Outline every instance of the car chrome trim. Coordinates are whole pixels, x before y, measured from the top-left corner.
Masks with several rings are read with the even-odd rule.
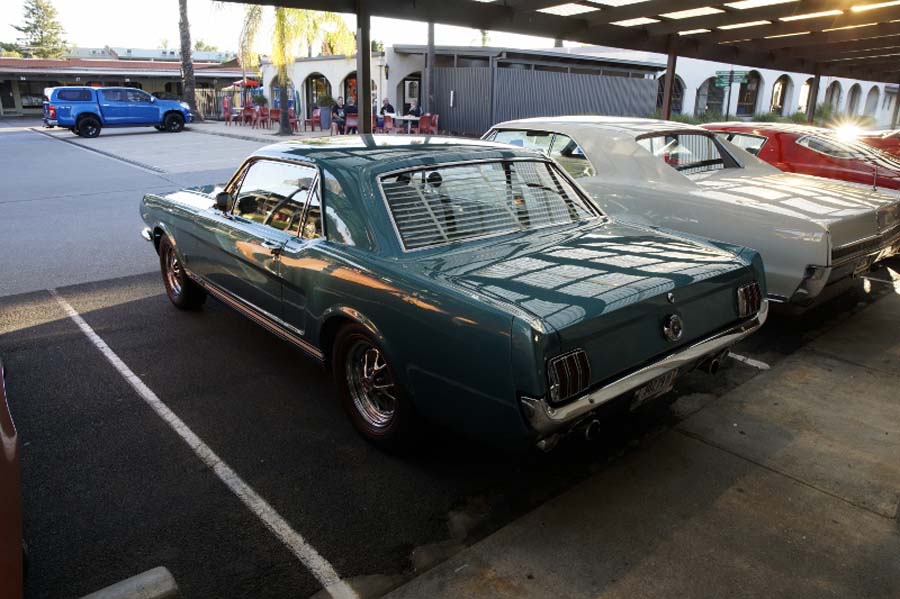
[[[324,354],[317,348],[302,338],[302,332],[287,323],[281,319],[231,293],[193,273],[186,271],[189,277],[200,285],[207,291],[215,297],[283,339],[295,345],[320,361],[324,361]]]
[[[149,242],[153,242],[153,235],[152,230],[148,227],[144,227],[141,231],[141,237],[145,240]]]
[[[532,428],[542,436],[546,436],[568,425],[573,424],[593,410],[608,402],[640,387],[652,380],[673,370],[686,367],[697,363],[707,356],[719,354],[742,339],[757,331],[767,319],[769,306],[767,299],[754,317],[685,348],[670,354],[654,363],[622,377],[580,397],[568,404],[556,407],[551,405],[543,398],[520,397],[520,401],[525,416]]]

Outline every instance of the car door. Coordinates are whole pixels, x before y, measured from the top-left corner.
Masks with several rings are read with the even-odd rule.
[[[232,208],[228,214],[212,211],[207,216],[211,220],[202,227],[203,239],[198,239],[193,249],[198,258],[191,267],[196,273],[257,311],[279,319],[283,319],[280,257],[288,242],[298,238],[302,225],[307,198],[315,183],[317,171],[314,167],[276,160],[259,159],[250,163],[234,186],[232,193],[234,199]]]
[[[127,90],[123,89],[102,89],[97,92],[100,110],[105,125],[122,125],[127,122],[128,106]]]
[[[159,111],[154,103],[151,95],[141,90],[135,89],[128,89],[126,93],[128,102],[128,109],[126,119],[127,124],[157,124],[160,122]]]

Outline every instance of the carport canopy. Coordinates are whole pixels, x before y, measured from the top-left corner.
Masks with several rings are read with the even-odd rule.
[[[253,3],[357,14],[358,72],[363,74],[359,94],[360,125],[367,133],[371,127],[370,45],[369,28],[371,15],[530,35],[669,55],[664,83],[663,116],[669,118],[675,69],[678,56],[763,68],[814,74],[810,97],[817,98],[821,75],[900,83],[900,0],[531,0],[248,0]],[[892,121],[896,127],[900,102],[898,97]],[[810,102],[808,117],[812,118],[816,102]]]

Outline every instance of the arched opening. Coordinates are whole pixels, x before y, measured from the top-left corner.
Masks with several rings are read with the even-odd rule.
[[[341,84],[341,95],[343,96],[345,103],[350,103],[351,99],[354,105],[358,105],[358,84],[356,71],[353,71],[345,77]],[[371,80],[371,89],[373,101],[377,96],[378,90],[376,80]]]
[[[864,111],[865,116],[874,116],[877,110],[880,97],[880,91],[878,86],[873,86],[867,95]]]
[[[810,96],[812,88],[815,79],[811,77],[806,80],[801,88],[798,100],[798,111],[804,113],[808,112],[809,104],[811,100]],[[816,100],[812,99],[813,103]]]
[[[316,108],[324,97],[331,97],[332,93],[331,84],[323,74],[316,72],[307,76],[303,83],[303,94],[306,118],[311,118],[313,110]]]
[[[415,72],[408,75],[397,84],[397,100],[399,105],[394,107],[403,114],[407,114],[413,99],[421,106],[421,86],[422,76],[421,72]]]
[[[695,116],[710,115],[720,115],[724,114],[725,89],[716,85],[716,77],[710,77],[698,88],[695,106]]]
[[[825,93],[824,104],[830,107],[835,113],[839,110],[842,97],[842,87],[839,81],[833,81],[827,88]]]
[[[770,112],[783,116],[787,114],[789,110],[788,103],[793,90],[793,84],[789,75],[781,75],[774,83],[770,107]]]
[[[736,112],[736,116],[752,116],[756,114],[759,94],[762,84],[762,79],[760,75],[757,71],[749,71],[745,82],[740,84],[738,95],[738,102]]]
[[[859,114],[859,105],[862,98],[862,88],[859,83],[855,83],[850,86],[850,94],[847,98],[847,114],[854,115]]]
[[[281,87],[277,76],[270,81],[269,87],[270,93],[269,97],[271,108],[280,108],[281,101],[280,97]],[[293,83],[289,77],[288,80],[288,107],[293,109],[296,105],[296,92]]]
[[[683,102],[685,86],[681,78],[676,75],[673,83],[671,112],[674,114],[681,114],[683,109]],[[661,110],[663,105],[665,82],[665,74],[658,79],[658,86],[657,109]]]

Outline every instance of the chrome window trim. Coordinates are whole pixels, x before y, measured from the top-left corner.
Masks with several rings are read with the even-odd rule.
[[[732,168],[745,168],[745,165],[734,156],[721,142],[716,135],[714,131],[703,129],[683,129],[677,128],[670,130],[664,130],[639,134],[634,139],[635,143],[645,139],[656,137],[664,137],[668,135],[698,135],[706,137],[712,141],[712,142],[722,155],[723,165],[723,171]],[[665,165],[686,178],[690,178],[668,164]],[[659,159],[659,157],[651,153],[655,158]]]
[[[561,175],[573,188],[588,208],[595,213],[594,217],[574,223],[569,223],[580,226],[594,220],[608,220],[608,218],[590,196],[565,170],[561,168],[551,159],[540,154],[531,157],[491,158],[458,161],[396,169],[379,174],[376,179],[377,187],[382,203],[389,218],[397,241],[402,253],[406,254],[441,247],[452,247],[458,244],[481,240],[523,232],[524,231],[507,231],[471,237],[455,241],[444,242],[408,249],[404,242],[383,188],[383,179],[402,173],[412,173],[440,168],[449,168],[477,164],[512,162],[536,162],[546,164],[557,173]],[[528,230],[538,230],[567,225],[556,224],[537,227]]]

